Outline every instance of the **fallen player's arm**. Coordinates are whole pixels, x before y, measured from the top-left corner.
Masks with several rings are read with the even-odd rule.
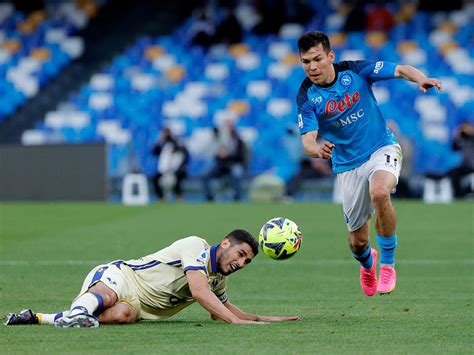
[[[259,315],[248,313],[243,311],[235,305],[233,305],[228,301],[224,303],[225,307],[231,311],[235,315],[240,319],[256,321],[261,322],[270,322],[287,321],[291,321],[298,320],[301,318],[298,316],[269,316]]]
[[[209,289],[207,277],[199,270],[187,270],[186,274],[193,299],[197,302],[210,313],[212,318],[218,320],[222,320],[228,323],[237,324],[264,324],[261,322],[257,322],[252,320],[242,319],[237,316],[233,313],[225,306],[224,306],[213,292]]]

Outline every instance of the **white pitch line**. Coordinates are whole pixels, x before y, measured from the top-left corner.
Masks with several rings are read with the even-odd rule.
[[[107,263],[111,261],[97,260],[39,260],[35,261],[21,260],[0,260],[0,266],[60,266],[89,265],[93,266]],[[395,262],[399,265],[474,265],[474,259],[444,259],[440,260],[434,259],[402,259]],[[300,260],[292,260],[287,262],[288,264],[301,265],[345,265],[354,264],[355,260],[345,259],[321,259],[312,261]],[[260,259],[255,261],[256,264],[271,264],[275,266],[280,265],[287,265],[285,261],[277,261]]]

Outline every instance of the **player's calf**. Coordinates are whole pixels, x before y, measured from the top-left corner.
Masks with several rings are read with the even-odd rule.
[[[107,324],[128,324],[136,322],[137,317],[137,313],[135,309],[131,306],[129,304],[120,302],[109,308],[100,314],[99,319],[100,323]]]

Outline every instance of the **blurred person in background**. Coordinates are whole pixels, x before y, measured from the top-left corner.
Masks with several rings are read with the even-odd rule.
[[[366,29],[369,31],[377,31],[388,32],[392,29],[395,24],[395,20],[394,15],[389,9],[385,1],[377,0],[374,5],[370,7],[367,13],[367,18]]]
[[[214,180],[224,178],[228,179],[233,190],[233,201],[239,201],[242,196],[241,186],[246,170],[247,154],[245,144],[239,135],[232,120],[225,120],[223,126],[218,128],[214,128],[215,137],[214,154],[214,161],[213,166],[209,172],[203,178],[203,188],[207,201],[214,201],[215,194],[212,188]]]
[[[435,78],[428,78],[414,67],[382,61],[344,61],[335,63],[335,54],[325,33],[314,31],[303,34],[298,41],[298,45],[302,67],[307,76],[300,86],[297,96],[298,124],[305,152],[312,158],[331,159],[334,172],[342,194],[343,211],[349,235],[349,245],[354,257],[360,264],[360,284],[363,291],[367,296],[372,296],[376,293],[389,295],[396,287],[395,252],[397,245],[396,222],[396,213],[391,201],[390,194],[397,184],[402,164],[402,155],[401,148],[392,132],[388,128],[375,99],[371,86],[376,81],[398,78],[417,83],[420,91],[424,93],[430,88],[441,90],[441,82]],[[377,279],[377,251],[371,247],[369,232],[369,221],[374,211],[376,216],[375,227],[381,254],[379,279]],[[320,144],[317,140],[318,136],[324,139]]]
[[[361,0],[357,0],[355,1],[345,1],[344,5],[349,7],[349,11],[345,19],[343,28],[344,32],[360,32],[365,30],[366,26],[366,19],[367,17],[365,9],[365,2],[367,1]]]
[[[215,42],[219,43],[228,44],[234,44],[242,42],[243,33],[242,26],[237,18],[232,5],[225,5],[224,8],[224,14],[223,18],[217,26],[215,38]]]
[[[454,132],[453,141],[453,149],[460,152],[462,156],[462,164],[458,167],[452,170],[449,174],[453,183],[454,192],[456,197],[462,197],[469,193],[473,193],[471,183],[464,184],[463,181],[468,176],[474,174],[474,125],[468,121],[463,121],[456,129]],[[474,177],[470,178],[474,180]]]
[[[252,3],[260,20],[251,31],[259,35],[274,34],[278,33],[282,25],[286,23],[297,23],[304,24],[310,21],[315,14],[314,7],[310,5],[310,1],[300,0],[253,0]]]
[[[211,17],[205,8],[197,8],[193,14],[192,24],[187,34],[190,39],[192,45],[198,45],[203,47],[207,50],[210,46],[214,44],[215,38],[214,38],[216,30],[215,25]]]
[[[164,128],[157,142],[152,151],[153,155],[158,156],[157,173],[153,175],[152,180],[153,186],[158,199],[164,202],[164,190],[169,190],[173,192],[178,200],[183,200],[183,195],[182,184],[187,175],[187,171],[186,169],[189,158],[189,154],[186,148],[181,144],[177,140],[172,134],[169,128]]]
[[[415,195],[410,187],[409,180],[412,173],[412,165],[414,149],[412,141],[408,138],[402,134],[397,123],[393,120],[389,119],[387,122],[387,126],[392,132],[395,136],[402,149],[403,155],[403,163],[401,168],[398,182],[394,196],[401,198],[411,198],[415,197]]]
[[[332,172],[329,160],[316,159],[308,157],[304,157],[299,163],[299,169],[295,175],[289,180],[286,186],[285,197],[288,198],[293,198],[300,188],[303,181],[308,180],[317,180],[323,178],[332,176]]]

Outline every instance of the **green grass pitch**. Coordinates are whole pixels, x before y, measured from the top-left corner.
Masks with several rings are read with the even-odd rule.
[[[145,322],[124,326],[103,326],[97,329],[57,329],[45,326],[0,327],[0,353],[154,353],[173,354],[204,353],[292,353],[296,354],[309,353],[472,353],[474,346],[474,252],[473,203],[461,201],[451,205],[425,205],[421,203],[396,201],[399,221],[397,259],[398,282],[395,292],[387,296],[365,297],[359,287],[358,268],[347,246],[347,235],[340,206],[321,203],[271,204],[156,204],[145,207],[129,207],[108,204],[16,203],[0,203],[0,321],[4,322],[8,312],[29,308],[35,311],[53,312],[66,309],[79,290],[84,277],[94,265],[116,259],[136,258],[155,251],[184,236],[199,235],[211,243],[218,241],[233,228],[246,228],[256,236],[262,224],[272,217],[283,216],[293,219],[303,231],[302,248],[294,258],[283,261],[274,261],[260,254],[249,267],[230,276],[228,292],[231,301],[245,310],[261,314],[301,315],[301,321],[257,326],[233,326],[211,320],[206,312],[197,303],[168,320],[157,322]]]

